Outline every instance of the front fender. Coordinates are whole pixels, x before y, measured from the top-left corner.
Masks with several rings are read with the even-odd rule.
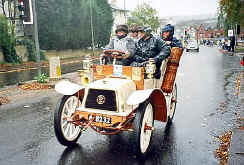
[[[66,80],[62,80],[58,82],[55,86],[55,90],[59,93],[63,94],[64,95],[72,95],[76,93],[80,90],[86,88],[84,87],[79,85]]]
[[[137,105],[143,102],[149,98],[149,96],[152,100],[154,105],[155,113],[155,120],[161,121],[163,122],[167,122],[167,105],[165,97],[161,89],[148,89],[146,90],[138,90],[132,93],[127,100],[127,105]]]
[[[134,92],[128,97],[127,101],[127,105],[137,105],[143,102],[150,97],[151,94],[154,89],[148,89],[146,90],[138,90]]]

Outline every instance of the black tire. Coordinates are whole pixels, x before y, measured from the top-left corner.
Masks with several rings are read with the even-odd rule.
[[[186,48],[186,52],[189,52],[188,48],[187,50]]]
[[[170,111],[169,110],[170,113],[168,117],[168,123],[171,124],[173,120],[175,113],[177,101],[177,86],[175,82],[175,84],[172,92],[173,96],[171,100]]]
[[[60,102],[60,104],[54,113],[54,128],[56,137],[60,144],[64,145],[65,146],[71,146],[75,145],[81,134],[81,129],[79,126],[75,126],[74,124],[66,122],[63,120],[62,119],[62,114],[63,116],[65,112],[68,112],[68,108],[69,109],[71,110],[70,106],[69,108],[64,107],[66,106],[65,105],[69,104],[70,99],[77,100],[77,105],[72,110],[74,109],[75,112],[75,109],[78,105],[80,102],[77,97],[77,96],[72,95],[70,96],[64,95],[66,96],[63,96]],[[68,134],[68,132],[69,130],[69,132],[71,136],[72,130],[75,131],[75,135],[73,137],[69,137],[65,135]],[[68,113],[67,116],[70,117],[71,115],[73,115]],[[66,130],[67,130],[67,132],[65,133]],[[73,101],[72,103],[74,103]],[[65,127],[66,124],[66,128]],[[68,130],[67,129],[70,129]]]
[[[198,52],[199,52],[199,48],[195,50],[197,51]]]
[[[136,113],[136,116],[134,120],[134,125],[133,140],[134,142],[133,149],[135,152],[137,156],[145,157],[147,154],[148,153],[151,142],[152,135],[153,131],[151,130],[145,130],[149,132],[142,132],[142,131],[144,128],[143,123],[145,120],[143,121],[144,117],[146,119],[145,117],[149,117],[148,118],[147,124],[152,127],[154,126],[154,109],[153,104],[151,100],[146,100],[146,101],[140,104]],[[142,142],[142,137],[146,137],[147,138],[144,142],[146,141],[146,144],[143,145]],[[151,115],[153,116],[150,116]],[[146,134],[148,135],[145,135]],[[144,135],[146,136],[143,136]]]

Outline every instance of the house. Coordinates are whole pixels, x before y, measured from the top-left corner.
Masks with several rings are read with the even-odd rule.
[[[117,0],[109,0],[108,2],[111,6],[113,13],[114,23],[112,29],[112,33],[114,33],[117,25],[122,24],[127,24],[127,20],[129,12],[130,11],[125,9],[125,8],[117,6]]]
[[[203,24],[202,24],[198,27],[200,28],[196,28],[196,32],[195,36],[197,40],[203,40],[213,38],[219,38],[224,37],[224,29],[218,29],[210,27],[205,28]]]

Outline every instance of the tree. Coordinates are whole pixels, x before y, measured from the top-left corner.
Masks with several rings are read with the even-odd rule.
[[[149,4],[145,3],[141,4],[143,5],[138,5],[135,10],[131,13],[131,17],[128,18],[128,24],[136,23],[138,25],[150,25],[153,31],[155,31],[160,27],[160,23],[159,18],[157,15],[158,14],[155,8],[154,10]]]
[[[15,0],[0,0],[0,8],[5,16],[5,17],[9,19],[10,27],[10,28],[12,35],[14,35],[15,29],[15,25],[16,21],[15,21],[17,18],[17,1]]]
[[[113,23],[112,10],[110,6],[106,0],[75,0],[71,1],[63,0],[37,0],[37,9],[38,23],[40,47],[47,50],[50,49],[56,49],[60,50],[65,49],[77,49],[90,47],[92,45],[91,32],[91,16],[90,11],[92,11],[92,17],[93,21],[94,33],[95,45],[99,44],[101,46],[106,45],[109,41],[112,25]],[[90,3],[92,4],[90,9]]]
[[[217,26],[220,27],[224,27],[225,31],[227,32],[228,29],[233,29],[235,26],[235,24],[240,24],[241,22],[244,18],[243,14],[241,14],[241,1],[239,0],[220,0],[219,2],[218,17],[218,21]]]
[[[9,29],[11,28],[7,19],[4,15],[0,15],[0,50],[1,48],[4,56],[4,60],[7,62],[12,63],[17,63],[21,62],[17,55],[16,56],[15,43],[15,36],[10,33],[11,30]]]

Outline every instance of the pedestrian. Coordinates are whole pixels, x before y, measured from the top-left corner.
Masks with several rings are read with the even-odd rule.
[[[232,51],[231,50],[231,42],[230,37],[227,42],[228,52]]]
[[[232,36],[231,39],[230,47],[232,48],[230,48],[232,52],[234,52],[235,46],[235,36]]]
[[[228,50],[228,40],[226,38],[224,41],[224,50]]]
[[[225,50],[225,39],[223,37],[221,41],[222,49]]]
[[[179,40],[174,37],[174,26],[170,25],[172,24],[168,24],[164,26],[161,30],[161,37],[172,49],[172,47],[176,47],[183,48],[182,44]]]
[[[130,37],[128,35],[129,29],[127,25],[126,24],[122,24],[117,26],[115,31],[116,35],[115,37],[111,38],[110,42],[109,43],[105,48],[105,50],[112,49],[121,51],[125,53],[125,57],[128,57],[123,59],[122,59],[119,61],[117,61],[117,64],[122,65],[128,65],[128,63],[130,60],[131,56],[133,56],[135,49],[135,44],[134,40]],[[100,62],[106,64],[110,64],[112,63],[112,59],[103,55],[101,55],[100,58]]]
[[[139,39],[135,46],[135,52],[131,62],[131,66],[138,67],[145,67],[147,63],[148,65],[149,59],[153,59],[155,63],[156,67],[156,70],[154,76],[156,79],[160,79],[161,73],[160,68],[163,60],[164,60],[170,56],[170,46],[164,41],[161,38],[155,37],[151,34],[152,31],[150,26],[146,26],[138,28],[138,35]]]

